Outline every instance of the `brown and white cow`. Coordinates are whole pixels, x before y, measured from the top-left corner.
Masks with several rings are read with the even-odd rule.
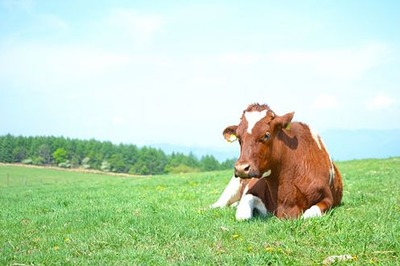
[[[246,220],[251,218],[255,209],[263,216],[268,212],[280,218],[292,218],[301,216],[304,218],[317,217],[341,202],[343,185],[340,173],[330,157],[319,135],[315,134],[308,125],[300,122],[291,122],[295,113],[289,113],[279,117],[266,105],[252,104],[244,111],[239,125],[227,127],[223,132],[225,139],[231,142],[237,139],[240,144],[240,156],[234,167],[234,175],[218,200],[211,207],[225,207],[239,201],[236,214],[236,220]]]

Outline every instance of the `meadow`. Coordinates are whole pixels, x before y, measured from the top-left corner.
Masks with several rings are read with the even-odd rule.
[[[235,208],[209,209],[209,205],[218,198],[231,176],[231,171],[223,171],[139,177],[109,175],[102,173],[79,172],[44,168],[25,167],[0,164],[0,265],[321,265],[327,257],[335,255],[350,255],[351,259],[333,264],[348,265],[400,265],[400,157],[380,160],[358,160],[337,163],[344,179],[344,197],[342,206],[329,211],[323,218],[286,220],[280,220],[274,217],[257,217],[251,221],[239,222],[234,219]]]

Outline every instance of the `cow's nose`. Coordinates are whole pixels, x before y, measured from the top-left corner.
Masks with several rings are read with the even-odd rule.
[[[236,163],[234,169],[235,167],[235,175],[241,177],[247,177],[249,175],[250,169],[250,165],[246,163]]]

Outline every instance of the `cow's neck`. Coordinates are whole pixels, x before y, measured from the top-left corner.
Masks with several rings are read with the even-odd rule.
[[[264,203],[266,207],[271,213],[275,213],[278,203],[278,195],[279,181],[276,174],[275,176],[272,171],[271,169],[271,175],[265,178],[263,178],[266,184],[265,188],[265,197],[261,197],[264,199]]]

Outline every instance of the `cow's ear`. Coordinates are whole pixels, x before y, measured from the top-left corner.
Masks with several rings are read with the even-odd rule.
[[[229,142],[235,142],[233,141],[237,140],[236,132],[237,126],[229,126],[223,131],[223,135],[225,139]]]
[[[277,116],[273,119],[273,123],[276,125],[280,125],[281,127],[286,129],[290,127],[290,124],[292,120],[295,113],[296,112],[290,112],[292,113],[288,113],[282,116]]]

